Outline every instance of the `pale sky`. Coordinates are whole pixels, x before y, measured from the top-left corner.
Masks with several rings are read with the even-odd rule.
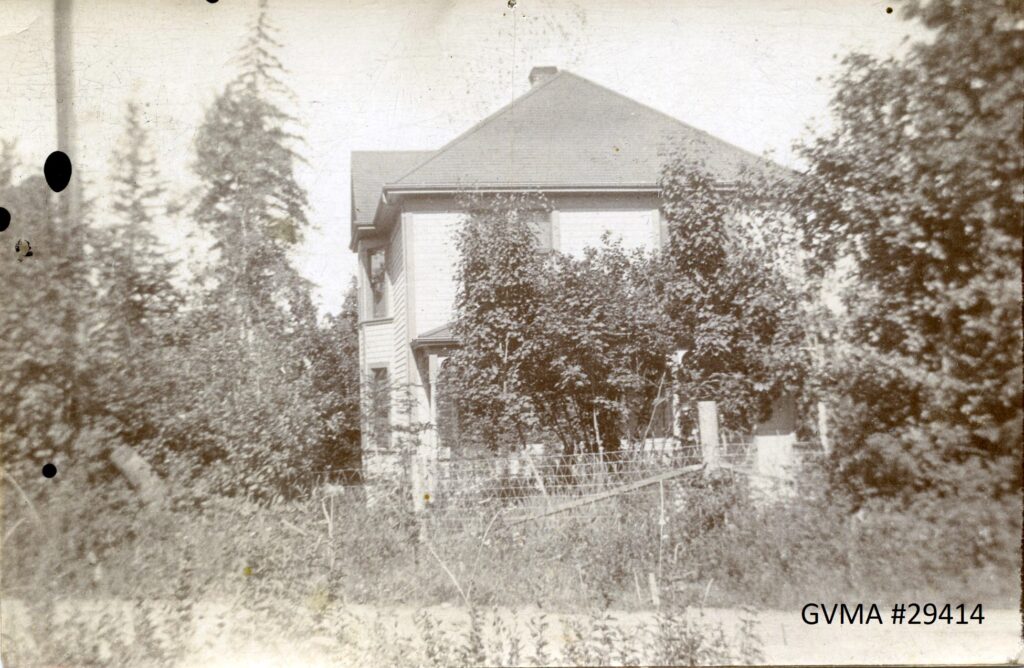
[[[349,156],[352,150],[435,149],[527,90],[532,65],[556,65],[607,86],[744,148],[793,166],[792,142],[828,121],[829,79],[838,69],[838,55],[857,49],[883,56],[901,52],[905,35],[916,27],[884,11],[888,3],[874,0],[797,1],[793,0],[580,0],[519,0],[511,10],[505,0],[271,0],[270,16],[284,48],[277,54],[291,73],[287,79],[297,98],[292,112],[300,121],[308,144],[301,150],[310,164],[299,167],[298,180],[309,192],[314,227],[293,257],[301,272],[317,285],[317,301],[324,311],[337,312],[356,260],[348,250]],[[233,57],[245,37],[257,0],[76,0],[73,22],[78,148],[74,166],[101,212],[113,149],[122,134],[125,104],[131,99],[142,105],[164,178],[173,196],[180,197],[197,184],[191,173],[192,141],[207,105],[237,70]],[[0,139],[16,139],[29,173],[41,173],[45,157],[56,148],[53,91],[52,0],[1,0],[0,13]],[[185,229],[170,229],[162,234],[174,250],[184,248]]]

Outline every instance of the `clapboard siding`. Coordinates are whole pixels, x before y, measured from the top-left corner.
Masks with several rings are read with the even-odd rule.
[[[390,366],[392,359],[392,322],[385,320],[379,320],[362,324],[363,371],[365,376],[365,371],[372,366],[386,364]]]
[[[408,343],[406,278],[404,251],[404,221],[400,216],[390,235],[386,258],[387,270],[390,286],[392,326],[391,353],[391,381],[397,387],[404,387],[408,382]]]
[[[461,214],[453,212],[432,212],[412,214],[415,242],[412,251],[412,261],[415,268],[415,276],[413,288],[415,308],[415,332],[417,336],[448,323],[453,318],[456,289],[455,271],[459,259],[455,244]]]

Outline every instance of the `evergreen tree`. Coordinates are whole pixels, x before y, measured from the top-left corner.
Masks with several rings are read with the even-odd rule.
[[[218,285],[211,298],[240,321],[249,345],[255,327],[267,320],[281,317],[280,306],[287,305],[297,310],[293,317],[309,317],[302,309],[303,296],[309,288],[289,263],[286,251],[300,240],[307,223],[307,195],[295,180],[294,167],[301,159],[294,145],[300,140],[290,129],[295,120],[280,107],[291,95],[280,79],[285,70],[272,51],[278,46],[267,16],[267,0],[261,0],[253,31],[240,53],[241,72],[213,102],[197,135],[195,171],[204,185],[195,214],[196,222],[213,236],[215,255],[210,270]]]
[[[174,263],[167,260],[153,229],[156,224],[167,222],[164,195],[138,106],[131,102],[126,109],[126,128],[121,144],[114,153],[113,168],[112,215],[105,226],[96,230],[96,244],[98,304],[90,318],[90,349],[96,358],[97,392],[91,396],[95,413],[107,415],[117,422],[108,422],[107,429],[115,429],[123,440],[135,447],[146,448],[154,432],[148,408],[165,390],[167,377],[159,361],[158,349],[164,344],[164,335],[180,305],[180,296],[172,285]]]
[[[174,314],[179,298],[171,284],[175,264],[168,260],[154,232],[154,225],[167,222],[164,189],[159,179],[138,105],[129,102],[126,112],[126,128],[122,144],[115,152],[112,204],[113,216],[104,230],[99,251],[101,284],[105,289],[103,302],[106,327],[119,330],[112,338],[129,354],[136,349],[135,343],[152,335],[155,322]]]
[[[309,480],[308,471],[317,464],[327,428],[316,392],[317,322],[309,284],[292,266],[287,255],[308,225],[306,194],[295,179],[297,137],[290,129],[293,119],[282,109],[289,96],[280,79],[283,69],[272,52],[278,45],[273,39],[265,2],[261,2],[251,37],[241,50],[241,71],[214,100],[197,135],[195,171],[203,183],[194,216],[199,226],[214,239],[211,256],[198,282],[204,294],[174,329],[175,345],[164,364],[176,370],[175,389],[162,404],[165,441],[169,450],[178,452],[191,475],[204,477],[214,490],[263,496],[286,490],[292,481]]]

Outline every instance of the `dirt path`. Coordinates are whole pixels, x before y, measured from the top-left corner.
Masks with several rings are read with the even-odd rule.
[[[756,631],[761,640],[765,662],[778,664],[981,663],[1018,663],[1022,660],[1021,617],[1017,610],[986,610],[983,625],[895,626],[885,614],[883,625],[804,624],[799,611],[762,611],[750,615],[757,623]],[[254,632],[245,615],[222,603],[204,603],[197,607],[196,650],[186,662],[190,666],[335,666],[340,654],[363,666],[374,654],[372,644],[403,639],[417,647],[421,641],[413,618],[421,609],[351,605],[329,611],[328,616],[344,622],[344,632],[299,640],[280,638]],[[528,622],[542,616],[538,608],[498,609],[500,620],[522,639],[526,658],[533,655]],[[699,625],[720,626],[730,639],[738,630],[742,612],[732,609],[709,609],[688,612]],[[547,638],[556,660],[570,637],[569,622],[585,620],[582,615],[544,613],[548,623]],[[444,605],[425,609],[443,629],[464,628],[470,622],[466,609]],[[20,601],[3,600],[1,625],[8,640],[23,632],[24,608]],[[628,636],[656,623],[653,612],[611,612],[616,624]],[[81,603],[73,613],[78,620],[103,610],[119,609],[130,615],[131,604],[124,601],[91,601]],[[281,610],[282,620],[308,614],[308,610]],[[485,611],[484,637],[491,633],[491,611]]]

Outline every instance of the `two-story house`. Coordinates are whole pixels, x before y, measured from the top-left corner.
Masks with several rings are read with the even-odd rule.
[[[660,212],[658,180],[662,167],[672,150],[684,148],[725,184],[735,180],[741,170],[768,166],[764,160],[660,112],[574,74],[547,66],[531,70],[529,91],[440,148],[432,151],[359,151],[352,154],[351,250],[359,254],[360,362],[365,387],[391,387],[395,398],[405,390],[411,398],[411,420],[437,424],[438,369],[455,342],[450,327],[455,296],[456,234],[463,213],[456,204],[460,192],[530,191],[543,193],[554,209],[542,224],[544,241],[560,252],[577,254],[609,232],[620,238],[625,246],[655,248],[664,242],[666,232]],[[392,400],[390,407],[377,401],[364,431],[364,465],[371,471],[393,461],[397,443],[382,425],[403,418]]]

